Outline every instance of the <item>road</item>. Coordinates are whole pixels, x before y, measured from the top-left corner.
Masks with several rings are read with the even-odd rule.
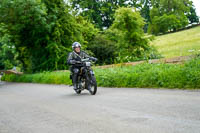
[[[128,88],[98,88],[98,93],[94,96],[91,95],[86,91],[79,95],[75,94],[72,87],[64,85],[50,85],[42,84],[20,83],[4,83],[0,83],[0,133],[200,133],[200,91],[198,90],[191,91],[187,90],[150,89]]]

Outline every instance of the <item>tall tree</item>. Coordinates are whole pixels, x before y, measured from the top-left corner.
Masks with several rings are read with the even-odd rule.
[[[57,69],[65,69],[66,67],[66,57],[68,53],[71,49],[71,45],[75,40],[78,41],[83,42],[83,38],[81,38],[81,33],[79,27],[77,26],[75,18],[69,13],[68,5],[65,4],[63,0],[42,0],[42,1],[47,9],[46,23],[47,23],[49,30],[47,33],[48,37],[46,41],[46,48],[48,52],[45,52],[48,54],[43,58],[50,59],[45,62],[42,63],[48,65],[44,67],[48,69],[48,66],[52,66],[50,68],[54,70]]]

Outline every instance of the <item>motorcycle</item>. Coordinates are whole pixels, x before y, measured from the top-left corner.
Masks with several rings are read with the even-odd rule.
[[[91,95],[95,95],[97,91],[97,84],[95,76],[93,71],[91,67],[92,65],[92,61],[96,61],[98,59],[94,58],[87,58],[85,59],[80,59],[82,60],[75,63],[77,64],[75,65],[80,66],[80,71],[77,78],[77,89],[74,91],[78,94],[81,94],[82,91],[86,89],[87,90],[89,91]],[[73,84],[73,79],[72,82]]]

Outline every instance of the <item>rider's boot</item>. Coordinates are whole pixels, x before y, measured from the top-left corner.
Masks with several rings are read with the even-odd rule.
[[[72,78],[74,90],[77,90],[78,89],[77,84],[77,74],[74,74]]]
[[[75,87],[72,89],[77,90],[78,89],[77,86],[78,85],[74,83],[73,87]]]

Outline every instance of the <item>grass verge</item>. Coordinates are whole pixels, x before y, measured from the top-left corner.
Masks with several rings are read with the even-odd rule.
[[[53,84],[63,84],[70,85],[71,83],[70,79],[69,78],[69,72],[67,71],[65,72],[60,71],[56,72],[47,72],[32,74],[28,74],[18,75],[12,74],[4,75],[2,78],[2,80],[10,82],[21,82],[32,83],[36,83]]]
[[[159,88],[169,88],[192,89],[200,89],[200,57],[196,57],[196,58],[189,61],[184,64],[150,64],[146,63],[133,66],[128,66],[116,67],[104,69],[96,68],[94,69],[96,78],[99,86],[106,87],[124,87]],[[36,74],[12,75],[4,75],[1,80],[12,82],[25,82],[38,83],[59,84],[63,84],[70,85],[71,83],[69,76],[69,72],[45,72]]]

